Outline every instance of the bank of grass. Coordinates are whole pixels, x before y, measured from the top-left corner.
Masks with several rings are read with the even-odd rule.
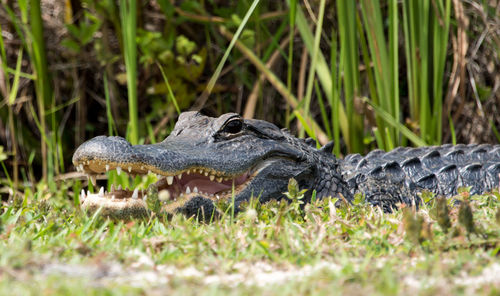
[[[19,199],[2,208],[0,242],[0,294],[87,294],[192,294],[253,294],[258,293],[283,295],[320,294],[399,294],[416,293],[426,295],[437,294],[476,294],[491,295],[500,292],[498,253],[500,249],[500,196],[499,192],[471,197],[466,191],[446,201],[424,196],[429,202],[417,211],[407,207],[390,214],[365,204],[361,197],[348,207],[341,202],[335,207],[335,200],[318,201],[300,208],[298,199],[288,202],[247,205],[245,210],[231,221],[230,215],[207,224],[178,215],[170,219],[154,217],[148,220],[124,222],[104,219],[97,215],[89,216],[81,212],[68,196],[72,196],[70,184],[60,185],[58,191],[51,191],[39,184],[36,193],[27,192],[24,200]],[[450,206],[460,199],[461,205]]]

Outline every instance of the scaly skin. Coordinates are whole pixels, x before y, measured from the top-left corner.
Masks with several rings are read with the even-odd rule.
[[[368,202],[389,212],[400,203],[419,204],[418,193],[424,190],[447,196],[454,194],[460,186],[471,186],[472,193],[482,193],[498,187],[500,170],[500,145],[466,145],[413,148],[398,148],[389,152],[373,151],[364,157],[357,155],[349,155],[343,160],[335,158],[328,147],[316,149],[303,140],[296,138],[272,124],[261,120],[247,120],[234,113],[225,114],[217,118],[208,117],[196,112],[186,112],[181,114],[173,132],[162,143],[147,145],[132,145],[122,138],[100,136],[83,143],[76,151],[73,157],[75,167],[91,176],[115,169],[133,174],[155,173],[160,177],[153,191],[159,190],[164,202],[160,212],[181,212],[187,215],[203,214],[205,218],[213,214],[217,200],[234,200],[236,206],[257,196],[262,202],[282,198],[290,178],[296,178],[301,189],[307,189],[306,198],[310,198],[314,189],[318,198],[342,196],[351,201],[355,193],[363,193]],[[92,212],[101,207],[104,215],[124,219],[147,216],[147,194],[125,190],[115,190],[109,193],[103,190],[98,194],[81,194],[82,208]]]

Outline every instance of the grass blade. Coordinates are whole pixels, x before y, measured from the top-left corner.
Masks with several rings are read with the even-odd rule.
[[[236,32],[230,42],[230,43],[223,56],[212,76],[208,83],[206,89],[204,91],[207,97],[212,91],[226,61],[232,49],[236,43],[247,23],[250,17],[259,3],[259,0],[254,0],[251,5],[240,24],[236,31]]]
[[[427,143],[417,135],[410,130],[405,126],[399,122],[398,122],[393,118],[391,114],[390,114],[382,108],[374,104],[367,98],[363,98],[363,101],[367,103],[390,125],[397,129],[412,142],[416,145],[419,146],[427,146]]]
[[[138,144],[139,138],[138,115],[137,88],[137,50],[136,41],[137,19],[137,4],[135,0],[120,0],[120,15],[122,27],[122,34],[124,49],[124,57],[126,68],[126,73],[128,90],[129,116],[128,138],[131,144]]]

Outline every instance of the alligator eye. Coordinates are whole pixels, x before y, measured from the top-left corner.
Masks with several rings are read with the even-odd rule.
[[[242,120],[236,119],[237,120],[232,120],[226,123],[226,125],[224,126],[222,131],[226,133],[236,134],[237,133],[241,131],[243,127],[243,123]]]

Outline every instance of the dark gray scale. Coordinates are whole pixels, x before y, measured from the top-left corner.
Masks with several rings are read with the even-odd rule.
[[[398,147],[384,154],[383,157],[386,160],[401,160],[403,155],[410,149],[407,147]]]
[[[406,175],[405,173],[400,166],[396,161],[394,161],[385,165],[383,169],[385,173],[386,177],[396,182],[402,182],[406,179]]]
[[[463,150],[467,148],[467,145],[460,143],[458,145],[457,143],[454,147],[454,148]]]
[[[500,191],[500,162],[498,162],[487,166],[486,171],[486,181],[485,179],[486,185],[486,190],[489,191],[493,190],[494,188],[498,188]]]
[[[361,184],[366,178],[364,174],[360,173],[357,174],[347,179],[346,182],[352,194],[355,194],[358,190],[358,184]]]
[[[436,193],[440,194],[439,186],[439,182],[435,174],[431,173],[417,180],[413,183],[416,185],[419,190],[427,190]]]
[[[377,166],[377,167],[371,170],[368,174],[368,176],[375,179],[376,180],[381,180],[385,178],[386,176],[384,170],[381,166]]]
[[[378,149],[377,149],[368,153],[365,157],[366,160],[373,160],[380,159],[381,157],[385,152],[385,151]]]
[[[425,167],[433,171],[437,168],[443,167],[444,163],[438,150],[434,150],[422,156],[421,160]]]
[[[344,162],[346,165],[355,166],[363,157],[359,154],[349,154],[351,155],[347,155],[344,159]]]
[[[365,168],[368,167],[369,164],[367,160],[365,159],[367,158],[360,159],[362,160],[357,164],[355,169],[356,171],[360,171]]]
[[[428,174],[428,172],[424,167],[421,161],[418,157],[414,157],[405,161],[401,164],[401,168],[410,179],[411,181],[416,182],[416,180],[420,179]]]
[[[483,169],[482,171],[483,166],[479,163],[475,163],[466,166],[460,169],[460,173],[462,177],[461,182],[457,185],[460,186],[467,187],[471,187],[470,194],[479,194],[483,192],[485,188],[483,188],[482,181],[485,176]]]
[[[455,164],[463,163],[465,160],[465,153],[463,149],[454,149],[444,155],[444,159],[452,163],[457,163]]]
[[[325,186],[326,180],[325,178],[321,178],[319,182],[316,185],[316,190],[321,193],[322,192],[326,192],[326,190],[324,190],[328,187]],[[318,196],[321,197],[323,196]]]
[[[500,146],[495,146],[495,148],[491,149],[489,153],[491,154],[492,158],[492,159],[496,159],[496,161],[500,161]]]
[[[441,146],[436,147],[438,148],[437,149],[441,154],[444,159],[445,157],[445,155],[452,153],[452,155],[454,151],[459,150],[463,151],[463,148],[457,148],[453,145],[449,144]]]
[[[329,187],[332,193],[333,192],[338,192],[339,188],[337,187],[339,187],[337,183],[338,182],[332,182],[331,186]]]
[[[477,145],[477,148],[482,148],[487,150],[490,151],[494,146],[490,144],[481,144]]]
[[[439,170],[437,174],[438,179],[439,183],[439,194],[447,196],[454,195],[457,193],[457,184],[462,182],[458,180],[462,179],[461,178],[458,168],[455,164],[451,164],[444,167]]]
[[[477,161],[483,161],[488,158],[488,150],[484,147],[477,147],[469,152],[469,159]]]
[[[358,191],[364,194],[368,202],[375,206],[380,206],[386,211],[392,211],[400,203],[413,204],[415,195],[410,190],[406,183],[406,175],[397,162],[391,162],[384,165],[380,165],[370,170],[365,174],[357,175],[357,187]]]
[[[416,147],[418,148],[409,149],[405,154],[405,158],[421,157],[424,154],[429,151],[430,147]]]
[[[499,163],[500,161],[500,148],[496,146],[486,145],[483,144],[483,145],[478,146],[482,149],[486,149],[486,153],[484,155],[484,159],[480,159],[479,162],[484,163]]]

